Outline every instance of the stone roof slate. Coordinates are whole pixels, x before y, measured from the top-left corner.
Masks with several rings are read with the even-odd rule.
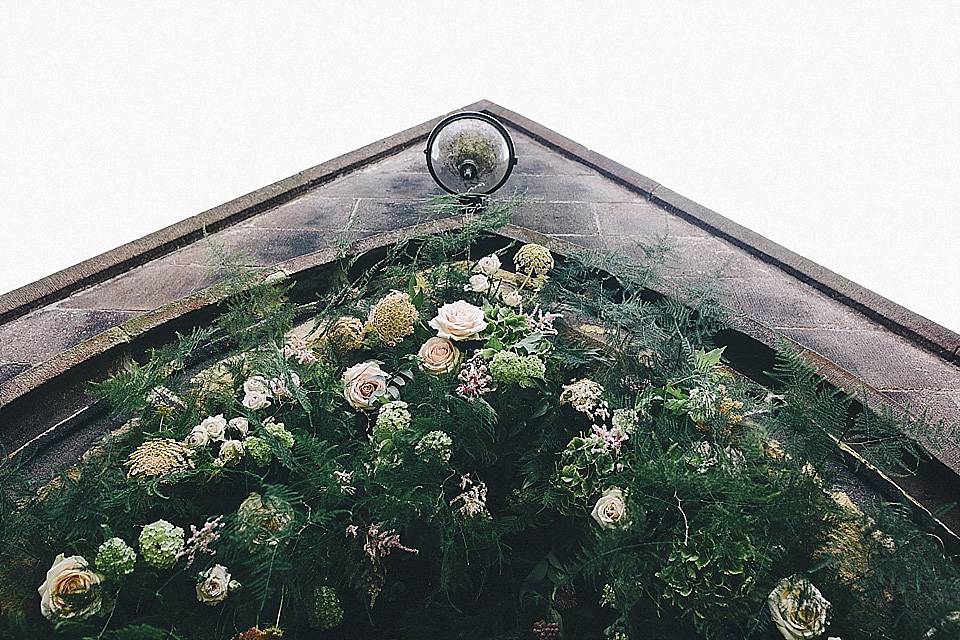
[[[805,348],[826,376],[854,393],[865,389],[875,397],[960,425],[960,336],[795,254],[644,177],[497,105],[484,101],[466,108],[486,111],[504,121],[516,144],[519,165],[499,193],[524,192],[529,202],[511,220],[518,227],[582,247],[615,249],[632,258],[643,257],[639,244],[663,235],[677,248],[665,274],[668,278],[720,271],[728,293],[725,301],[740,319],[733,324],[769,344],[780,335]],[[0,408],[57,378],[75,363],[135,337],[142,328],[210,302],[202,291],[216,281],[219,261],[202,235],[205,227],[212,242],[242,252],[244,264],[293,271],[340,244],[425,222],[421,204],[440,192],[426,170],[422,144],[438,118],[172,226],[0,297]],[[960,473],[960,445],[939,440],[933,447],[939,460]],[[169,305],[190,295],[188,304]]]

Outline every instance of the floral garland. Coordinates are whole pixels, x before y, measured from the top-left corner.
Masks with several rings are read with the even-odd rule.
[[[178,591],[184,617],[199,622],[196,633],[169,614],[151,614],[149,624],[177,638],[255,638],[310,637],[317,630],[353,637],[344,624],[360,628],[381,610],[402,611],[402,582],[420,580],[415,572],[437,571],[426,589],[458,593],[453,577],[478,562],[485,575],[509,561],[526,576],[513,595],[517,613],[498,630],[512,637],[673,637],[680,633],[718,638],[734,629],[745,637],[817,638],[837,628],[858,632],[848,624],[867,595],[856,590],[857,568],[849,582],[828,581],[829,592],[843,600],[842,616],[811,578],[830,544],[857,540],[859,552],[885,563],[898,554],[901,544],[830,487],[804,461],[794,460],[762,425],[784,399],[756,393],[721,363],[723,349],[687,348],[686,375],[655,382],[656,353],[634,361],[635,379],[622,378],[618,392],[599,382],[603,358],[585,359],[575,334],[562,335],[559,324],[573,311],[547,292],[556,260],[544,246],[526,243],[511,256],[516,272],[505,271],[500,254],[489,254],[466,266],[446,265],[462,295],[441,298],[422,279],[412,277],[407,291],[389,290],[363,313],[363,298],[339,305],[308,339],[288,333],[283,344],[229,358],[175,391],[157,384],[146,396],[147,415],[162,416],[159,428],[132,430],[141,441],[115,460],[124,490],[151,504],[139,514],[167,512],[146,523],[102,522],[109,534],[84,554],[56,555],[39,590],[39,612],[67,637],[85,633],[84,620],[119,629],[142,624],[125,593],[139,579],[140,596]],[[809,504],[807,531],[820,538],[762,545],[759,538],[777,527],[757,522],[788,492],[801,496],[785,504]],[[756,485],[761,507],[732,504],[725,488]],[[204,519],[190,523],[174,505],[205,495]],[[204,612],[236,602],[231,619],[207,620]],[[742,529],[731,527],[724,510],[741,509]],[[957,616],[946,611],[930,624],[950,626]],[[828,538],[835,522],[846,522],[844,536]],[[528,555],[505,561],[510,543]],[[639,626],[656,617],[663,621],[641,636]],[[697,486],[716,493],[697,500],[689,492]],[[80,550],[91,542],[77,537],[64,549]],[[209,499],[221,486],[234,502]],[[569,534],[569,544],[549,533],[553,527]],[[675,436],[659,435],[655,425],[669,425]],[[778,573],[775,560],[800,571]],[[630,572],[647,566],[659,567],[642,576]],[[931,629],[927,637],[947,637],[944,630]],[[478,590],[476,599],[501,597]],[[674,482],[655,486],[641,478]]]

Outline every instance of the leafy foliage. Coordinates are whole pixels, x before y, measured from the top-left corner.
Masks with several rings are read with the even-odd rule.
[[[278,624],[289,638],[313,638],[343,617],[329,637],[518,638],[561,624],[565,638],[769,638],[774,634],[766,597],[783,577],[807,574],[833,605],[829,633],[849,639],[919,637],[959,606],[960,574],[933,538],[898,505],[855,506],[839,494],[837,441],[845,441],[886,472],[909,473],[926,454],[914,438],[917,427],[886,413],[857,412],[850,396],[828,387],[799,355],[783,349],[771,374],[775,388],[766,389],[733,373],[713,340],[724,315],[708,281],[687,282],[665,298],[656,270],[670,256],[664,243],[647,247],[644,265],[599,251],[559,257],[548,278],[515,277],[506,269],[490,271],[486,288],[470,278],[480,271],[474,248],[508,220],[519,199],[475,209],[445,197],[434,203],[437,213],[464,216],[455,230],[402,239],[373,265],[345,258],[331,288],[312,305],[315,321],[290,333],[304,310],[285,301],[286,287],[237,269],[216,324],[183,336],[96,388],[127,424],[49,482],[2,503],[0,561],[17,575],[0,583],[10,635],[25,638],[228,638]],[[36,589],[57,553],[93,559],[102,541],[117,536],[133,545],[142,527],[162,518],[183,528],[194,553],[166,571],[138,564],[132,575],[108,581],[99,616],[47,622],[38,614]],[[440,307],[458,299],[470,300],[484,328],[442,346],[453,365],[428,372],[418,351],[436,333]],[[160,438],[186,442],[194,449],[190,467],[165,475],[129,478],[127,462],[143,443]],[[377,302],[393,291],[405,292],[418,317],[396,344],[384,343],[366,325]],[[198,601],[198,575],[216,565],[228,567],[235,584],[214,607]],[[515,247],[501,243],[494,263],[509,263]],[[19,481],[14,465],[0,467],[5,485]],[[202,530],[220,533],[203,543]],[[511,292],[523,307],[509,306]]]

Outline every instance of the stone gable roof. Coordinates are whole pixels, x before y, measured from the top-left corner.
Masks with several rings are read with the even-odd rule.
[[[83,395],[72,392],[95,363],[156,342],[156,330],[190,314],[202,313],[216,303],[216,259],[203,237],[243,253],[243,263],[294,277],[334,258],[338,245],[352,241],[354,252],[384,244],[400,229],[427,222],[420,205],[441,191],[430,178],[424,160],[423,145],[437,118],[237,199],[0,297],[0,440],[11,451],[57,424],[67,423],[87,408]],[[483,100],[464,109],[484,111],[502,120],[514,138],[520,163],[499,193],[524,192],[529,202],[516,214],[505,234],[569,247],[608,248],[638,260],[643,253],[636,243],[665,235],[676,249],[667,278],[721,270],[735,329],[760,345],[772,346],[783,338],[805,352],[831,382],[866,397],[872,405],[883,404],[960,424],[960,336],[780,246],[634,172],[508,110]],[[928,433],[920,435],[939,462],[954,473],[960,473],[960,445]]]

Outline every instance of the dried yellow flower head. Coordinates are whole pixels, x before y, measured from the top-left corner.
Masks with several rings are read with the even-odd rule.
[[[388,345],[392,346],[402,341],[404,337],[413,333],[415,324],[419,318],[419,313],[411,301],[409,294],[402,292],[392,292],[379,301],[370,313],[370,323],[378,338]]]
[[[554,260],[549,250],[544,246],[537,244],[524,244],[517,252],[514,258],[514,262],[518,271],[532,277],[543,277],[554,265]]]
[[[182,443],[168,438],[161,438],[146,441],[133,451],[125,464],[128,468],[127,476],[131,478],[138,477],[161,477],[188,470],[194,467],[193,461],[190,457],[190,449]]]
[[[358,318],[344,316],[337,319],[330,327],[327,334],[328,339],[331,346],[340,353],[344,353],[358,348],[362,346],[365,335],[365,331],[363,323]]]

